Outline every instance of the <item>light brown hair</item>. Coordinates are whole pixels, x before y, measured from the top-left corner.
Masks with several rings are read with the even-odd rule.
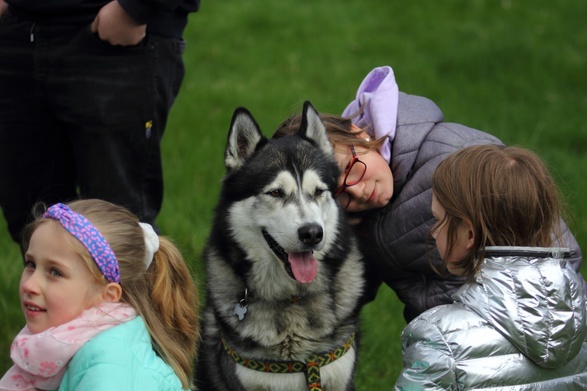
[[[367,140],[358,136],[368,129],[352,130],[352,117],[343,117],[331,114],[319,114],[320,117],[326,130],[328,138],[333,145],[353,145],[362,147],[368,150],[375,150],[385,141],[386,137],[381,138],[377,140]],[[278,138],[294,134],[299,130],[302,118],[302,114],[296,114],[283,121],[277,128],[272,137],[273,138]]]
[[[460,263],[460,267],[465,270],[468,277],[473,277],[477,271],[486,246],[519,246],[548,247],[562,243],[560,221],[563,208],[562,201],[554,181],[542,159],[534,153],[526,149],[512,146],[482,145],[464,148],[451,155],[439,164],[432,178],[432,190],[439,203],[446,210],[445,218],[434,226],[432,230],[446,224],[448,242],[447,247],[447,255],[453,251],[456,240],[456,229],[461,221],[470,222],[475,234],[473,248]],[[446,262],[442,266],[446,270]]]
[[[144,264],[145,252],[145,238],[137,217],[126,209],[105,201],[96,199],[73,201],[67,205],[71,210],[87,218],[100,232],[109,244],[115,254],[119,264],[122,292],[121,301],[131,305],[143,319],[149,332],[154,349],[163,360],[172,367],[186,389],[191,388],[193,377],[193,364],[196,356],[200,330],[197,314],[199,303],[198,292],[190,271],[181,253],[169,239],[159,236],[159,247],[148,270]],[[108,283],[81,242],[71,236],[71,243],[99,282],[104,285]],[[39,217],[27,227],[23,240],[25,252],[35,228],[46,222],[46,218]]]

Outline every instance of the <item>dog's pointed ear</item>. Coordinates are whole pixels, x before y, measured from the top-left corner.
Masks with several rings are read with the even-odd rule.
[[[266,139],[262,134],[258,125],[248,110],[242,107],[236,109],[233,115],[227,141],[227,145],[225,151],[225,165],[227,169],[234,169],[242,166],[254,152],[259,142]]]
[[[308,100],[304,102],[302,120],[298,134],[314,141],[322,151],[328,155],[334,155],[333,147],[329,140],[323,123],[318,113]]]

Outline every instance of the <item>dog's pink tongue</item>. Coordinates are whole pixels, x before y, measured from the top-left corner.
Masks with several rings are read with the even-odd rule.
[[[288,257],[289,263],[290,261],[292,271],[297,281],[301,283],[309,283],[313,281],[316,275],[317,271],[317,262],[312,255],[311,250],[306,252],[295,252],[289,253]]]

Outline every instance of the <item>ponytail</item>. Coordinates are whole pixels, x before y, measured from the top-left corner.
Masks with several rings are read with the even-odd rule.
[[[197,290],[191,276],[190,272],[179,251],[169,240],[163,237],[159,237],[160,245],[146,274],[147,283],[149,287],[151,308],[143,313],[156,349],[162,357],[167,358],[168,364],[172,366],[185,387],[192,382],[193,361],[196,355],[199,338],[199,327],[196,309],[199,305]]]
[[[131,305],[143,319],[149,332],[154,349],[165,362],[172,367],[185,389],[191,389],[193,377],[193,366],[196,356],[200,333],[198,319],[199,298],[197,290],[189,269],[181,253],[169,239],[158,236],[159,246],[150,265],[144,265],[147,251],[145,241],[145,234],[136,216],[123,208],[102,200],[92,199],[75,201],[69,204],[69,208],[89,219],[105,238],[115,254],[118,261],[122,291],[121,301]],[[88,254],[86,262],[98,277],[106,282]],[[85,251],[80,243],[80,254]]]

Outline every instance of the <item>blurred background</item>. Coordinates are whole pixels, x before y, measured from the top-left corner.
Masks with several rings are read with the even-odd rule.
[[[506,143],[529,147],[545,158],[575,218],[569,224],[585,253],[587,246],[587,130],[584,124],[587,111],[587,2],[572,0],[442,0],[354,0],[272,1],[203,0],[200,12],[192,15],[186,31],[186,76],[163,138],[163,154],[166,186],[163,210],[157,221],[163,233],[174,239],[188,260],[201,289],[205,283],[200,257],[207,236],[224,169],[223,156],[231,115],[238,105],[248,108],[268,137],[284,118],[301,111],[303,101],[310,100],[319,112],[339,114],[354,97],[361,80],[374,66],[391,65],[401,91],[430,98],[442,109],[446,121],[460,123],[494,134]],[[400,334],[403,328],[402,306],[388,287],[382,287],[376,300],[365,307],[362,315],[357,390],[390,389],[402,367]],[[0,218],[0,375],[10,367],[9,350],[12,339],[24,325],[17,292],[22,265],[19,249],[9,238],[4,220]]]

